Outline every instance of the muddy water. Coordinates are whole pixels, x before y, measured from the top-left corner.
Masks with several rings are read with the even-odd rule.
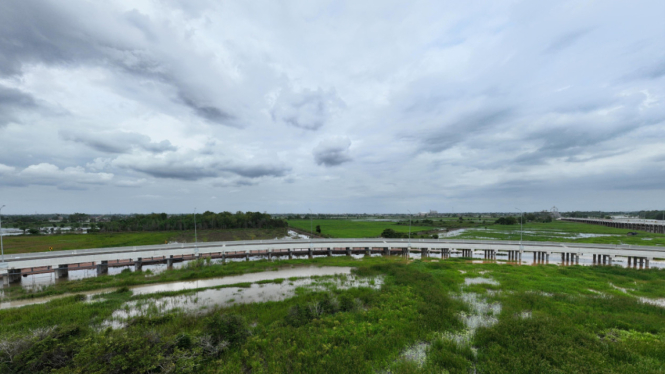
[[[272,280],[283,278],[321,276],[326,276],[340,274],[350,274],[352,268],[348,267],[326,267],[304,266],[300,267],[287,268],[274,271],[243,274],[243,275],[223,277],[191,281],[166,283],[129,287],[136,294],[146,294],[169,291],[178,291],[192,289],[229,285],[239,283],[251,283],[268,280]],[[0,309],[4,309],[36,304],[41,304],[59,298],[70,296],[71,294],[32,299],[11,301],[4,301],[0,300]],[[111,292],[116,289],[102,289],[91,291],[78,293],[85,295],[89,298],[95,295]]]
[[[153,316],[176,310],[191,313],[201,312],[214,307],[224,307],[239,304],[273,301],[280,301],[295,296],[297,288],[304,287],[309,290],[325,290],[333,288],[369,287],[378,289],[382,283],[382,278],[360,278],[350,275],[341,275],[340,277],[328,278],[306,278],[294,280],[286,280],[280,283],[252,284],[249,288],[231,287],[216,289],[205,289],[191,294],[162,297],[158,299],[151,299],[131,301],[115,311],[110,319],[104,322],[102,326],[109,326],[113,328],[122,327],[127,319],[138,316]]]

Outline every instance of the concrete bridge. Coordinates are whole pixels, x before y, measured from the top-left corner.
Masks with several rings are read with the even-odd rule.
[[[578,222],[601,225],[609,227],[654,233],[665,234],[665,221],[637,219],[623,219],[619,220],[609,219],[574,218],[569,218],[561,218],[561,221]]]
[[[165,263],[171,267],[174,262],[204,258],[220,258],[224,260],[234,258],[248,258],[259,256],[269,259],[280,256],[305,256],[341,254],[345,255],[360,254],[407,255],[411,252],[420,253],[424,258],[437,253],[442,258],[449,258],[452,252],[471,259],[475,251],[482,251],[486,260],[495,260],[498,256],[507,256],[507,261],[521,261],[524,254],[531,254],[535,262],[547,262],[551,255],[560,255],[563,263],[576,264],[582,254],[593,255],[594,264],[612,264],[612,258],[627,257],[629,266],[649,266],[649,261],[655,258],[665,258],[665,247],[574,243],[469,240],[441,239],[380,239],[340,239],[264,240],[153,245],[147,246],[104,248],[6,255],[4,264],[0,264],[0,273],[5,284],[20,282],[22,275],[53,272],[57,278],[68,277],[68,270],[96,269],[99,275],[107,273],[109,267],[133,265],[137,271],[144,265],[155,263]]]

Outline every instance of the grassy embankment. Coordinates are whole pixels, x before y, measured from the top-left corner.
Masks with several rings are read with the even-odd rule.
[[[409,233],[409,225],[398,225],[394,222],[382,221],[360,221],[346,220],[324,219],[318,220],[314,219],[311,224],[315,229],[317,225],[321,225],[322,234],[330,237],[339,238],[374,238],[379,237],[384,230],[389,228],[402,233]],[[289,226],[310,232],[310,220],[288,220]],[[419,231],[431,230],[433,226],[419,226],[413,225],[410,230],[414,234]]]
[[[79,249],[163,244],[167,242],[194,242],[194,230],[186,231],[166,231],[107,233],[36,235],[7,236],[3,237],[5,254],[37,252],[48,251],[49,247],[53,247],[53,251]],[[278,229],[239,229],[217,230],[198,230],[198,242],[272,239],[286,235],[286,229],[280,228]]]
[[[665,235],[638,231],[638,235],[628,237],[627,233],[635,230],[620,229],[590,224],[560,221],[554,221],[550,223],[528,223],[524,224],[523,240],[528,241],[576,242],[583,243],[612,244],[649,245],[665,245]],[[468,229],[454,239],[520,240],[520,225],[493,225],[486,229]],[[579,233],[588,234],[598,234],[610,236],[587,237],[576,237]]]
[[[384,285],[379,289],[366,288],[334,289],[326,291],[300,290],[295,297],[283,301],[214,308],[191,314],[176,312],[162,314],[157,311],[129,320],[124,328],[116,330],[98,330],[99,324],[127,302],[138,298],[125,290],[104,295],[95,303],[86,303],[74,296],[44,304],[0,311],[0,347],[13,347],[12,363],[8,363],[6,354],[0,353],[0,371],[11,373],[155,372],[248,373],[380,373],[387,369],[394,373],[466,373],[474,368],[480,373],[662,373],[665,363],[665,308],[641,303],[637,297],[665,297],[665,271],[605,267],[512,266],[493,264],[471,264],[461,260],[417,261],[407,264],[396,258],[374,258],[358,261],[342,257],[314,259],[318,264],[355,265],[359,276],[384,276]],[[266,261],[209,266],[241,271],[275,265]],[[464,278],[491,278],[496,284],[464,285]],[[484,322],[480,328],[463,320]],[[418,350],[421,360],[411,359]],[[625,293],[613,286],[626,288]]]

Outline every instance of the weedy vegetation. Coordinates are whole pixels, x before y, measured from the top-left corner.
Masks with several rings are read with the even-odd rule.
[[[473,264],[460,259],[437,261],[374,257],[361,260],[338,257],[306,260],[309,264],[354,266],[354,277],[382,277],[380,287],[303,288],[284,301],[217,306],[194,312],[156,310],[127,320],[120,328],[105,327],[104,321],[133,301],[148,302],[171,294],[134,295],[124,281],[139,282],[128,274],[99,278],[115,278],[106,285],[117,288],[91,299],[75,294],[37,305],[0,311],[0,373],[413,373],[662,373],[665,363],[665,307],[643,302],[641,298],[665,299],[665,271],[599,267],[516,266],[505,264]],[[241,262],[195,267],[165,273],[163,280],[177,280],[189,277],[227,275],[297,265],[305,260]],[[59,293],[77,290],[60,285]],[[288,285],[290,278],[271,281]]]

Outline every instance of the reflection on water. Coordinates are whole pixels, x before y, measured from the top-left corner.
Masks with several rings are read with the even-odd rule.
[[[214,289],[207,289],[184,295],[170,296],[130,301],[114,312],[111,318],[102,325],[118,328],[123,326],[127,319],[139,316],[156,316],[167,312],[176,310],[184,312],[197,312],[204,311],[217,306],[223,307],[238,304],[273,301],[280,301],[295,296],[297,288],[302,287],[312,291],[329,290],[335,288],[347,289],[353,287],[364,287],[379,288],[382,283],[382,278],[360,278],[345,274],[338,277],[330,278],[307,278],[290,280],[286,279],[278,283],[253,284],[249,287],[233,287]],[[283,278],[285,276],[284,272],[280,272]]]

